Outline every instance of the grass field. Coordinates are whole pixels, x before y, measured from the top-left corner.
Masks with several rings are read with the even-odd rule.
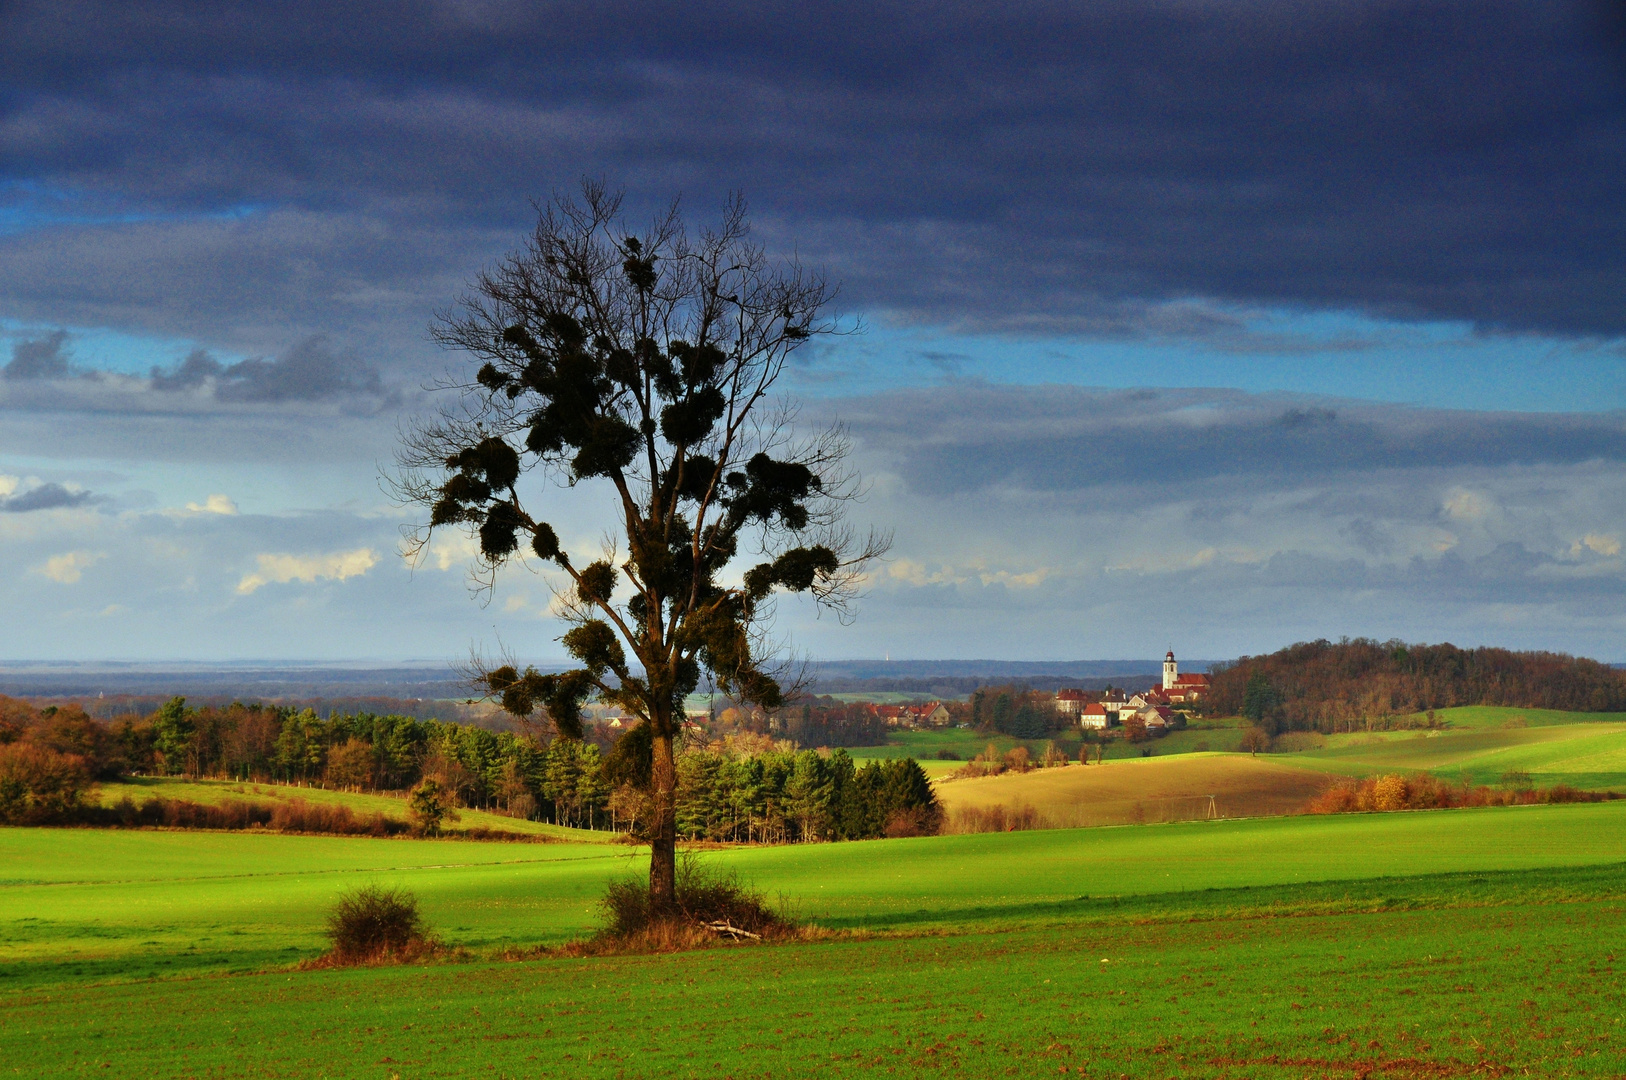
[[[605,883],[644,872],[648,851],[577,833],[546,845],[166,831],[0,829],[0,1077],[84,1074],[166,1077],[549,1077],[1052,1076],[1221,1078],[1535,1076],[1626,1077],[1626,802],[1436,812],[1253,818],[713,851],[704,855],[838,936],[828,941],[647,957],[499,960],[496,955],[591,933]],[[939,784],[945,806],[1029,802],[1087,821],[1203,817],[1210,793],[1220,814],[1279,813],[1337,776],[1424,769],[1491,780],[1516,767],[1534,777],[1613,776],[1626,722],[1478,712],[1425,739],[1412,732],[1335,736],[1296,754],[1249,756],[1194,752]],[[464,959],[410,967],[298,972],[323,946],[323,916],[340,891],[365,882],[404,886],[417,894],[429,923]],[[103,789],[104,800],[146,792],[204,801],[295,796],[399,815],[400,799],[315,790],[172,781]],[[970,733],[912,733],[911,753],[959,738]]]
[[[1232,754],[1197,753],[1176,756],[1112,761],[1101,765],[1078,765],[940,782],[936,787],[940,802],[949,814],[962,807],[1033,806],[1051,826],[1093,826],[1202,819],[1209,817],[1253,817],[1296,813],[1333,781],[1326,774],[1267,758]]]
[[[1257,760],[1333,775],[1363,777],[1387,773],[1430,772],[1450,780],[1497,786],[1509,772],[1526,772],[1535,786],[1569,785],[1588,790],[1626,791],[1626,716],[1494,707],[1465,707],[1438,711],[1436,730],[1405,730],[1293,736],[1310,747],[1274,753]],[[983,781],[962,789],[960,780],[940,789],[948,804],[1028,803],[1057,824],[1104,824],[1179,819],[1207,811],[1206,795],[1229,798],[1231,814],[1290,813],[1300,808],[1319,785],[1278,768],[1241,766],[1209,781],[1204,776],[1222,766],[1193,764],[1206,755],[1239,750],[1243,720],[1196,720],[1190,727],[1138,745],[1116,740],[1107,746],[1108,763],[1150,761],[1160,764],[1127,775],[1145,783],[1139,793],[1116,784],[1085,785],[1081,778]],[[855,759],[915,756],[933,779],[944,779],[991,742],[1001,752],[1022,744],[1037,759],[1046,741],[980,736],[966,729],[896,732],[886,746],[848,749]],[[1064,733],[1055,740],[1076,761],[1080,742],[1077,733]],[[1008,790],[1010,800],[986,800],[980,792]],[[1261,782],[1252,790],[1233,782],[1246,775]],[[935,755],[946,748],[962,760],[940,761]],[[1425,722],[1422,716],[1400,718]]]
[[[1452,780],[1465,779],[1476,784],[1498,784],[1508,772],[1526,772],[1537,787],[1564,783],[1584,789],[1626,791],[1626,720],[1617,716],[1574,722],[1575,714],[1540,714],[1532,710],[1447,710],[1453,727],[1442,731],[1407,731],[1329,736],[1323,747],[1281,756],[1285,759],[1338,774],[1362,776],[1383,772],[1427,771]]]
[[[1626,1066],[1618,962],[1626,941],[1626,805],[1602,805],[1238,821],[731,850],[713,855],[832,928],[866,928],[882,937],[657,957],[460,963],[333,972],[279,970],[318,949],[321,912],[340,887],[372,879],[411,886],[446,939],[476,950],[560,939],[587,926],[602,882],[639,866],[643,852],[590,844],[519,845],[157,832],[0,829],[0,1075],[283,1076],[642,1076],[1057,1075],[1206,1077],[1536,1075],[1618,1076]]]
[[[312,955],[321,947],[322,914],[342,888],[371,880],[416,891],[432,924],[453,944],[480,950],[559,942],[591,929],[598,915],[593,907],[606,882],[644,869],[644,849],[598,844],[517,845],[219,833],[0,829],[0,986],[36,985],[66,978],[145,978],[168,972],[244,970]],[[710,856],[772,895],[789,896],[803,916],[834,928],[892,929],[1018,918],[1087,896],[1105,897],[1473,870],[1506,870],[1626,862],[1626,803],[1499,810],[1204,822],[1135,828],[1068,830],[728,850]]]
[[[847,752],[857,760],[914,756],[934,776],[949,773],[980,753],[991,743],[1002,753],[1018,746],[1025,746],[1035,759],[1041,755],[1048,739],[1020,740],[1004,735],[980,735],[970,729],[951,728],[936,730],[906,730],[894,732],[884,746],[849,748]],[[1142,744],[1115,741],[1108,744],[1106,752],[1109,760],[1165,756],[1195,752],[1235,751],[1240,744],[1244,722],[1234,718],[1196,720],[1188,728]],[[1073,760],[1077,759],[1082,743],[1081,733],[1075,729],[1056,733],[1053,739]],[[945,762],[938,759],[938,753],[944,750],[957,754],[958,759]]]

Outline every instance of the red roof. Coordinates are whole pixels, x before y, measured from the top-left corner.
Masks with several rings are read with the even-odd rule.
[[[1199,687],[1208,685],[1210,681],[1209,676],[1205,674],[1181,674],[1175,679],[1175,687],[1191,686],[1195,686]]]
[[[1058,700],[1071,701],[1080,701],[1085,700],[1084,690],[1065,688],[1058,691],[1056,696]]]
[[[1092,703],[1085,706],[1081,711],[1081,715],[1092,716],[1104,716],[1108,714],[1106,710],[1100,703]]]

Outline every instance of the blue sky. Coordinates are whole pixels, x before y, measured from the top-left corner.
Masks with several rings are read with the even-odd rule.
[[[811,420],[844,419],[873,489],[856,516],[898,536],[851,627],[786,603],[779,614],[787,638],[816,657],[1061,659],[1182,654],[1222,657],[1340,634],[1559,649],[1626,661],[1626,68],[1622,20],[1603,4],[1242,4],[1012,5],[995,10],[705,4],[629,17],[615,5],[426,3],[342,12],[250,5],[8,5],[0,24],[0,578],[5,610],[31,613],[0,628],[0,656],[18,659],[444,659],[500,644],[541,660],[558,655],[547,576],[518,567],[483,605],[467,590],[467,541],[447,536],[414,568],[395,553],[407,514],[378,485],[403,421],[435,405],[423,386],[456,359],[431,347],[425,329],[475,273],[521,241],[536,200],[592,174],[624,187],[635,213],[678,195],[701,222],[739,189],[769,250],[825,269],[842,287],[837,314],[865,331],[804,351],[786,381]],[[595,550],[605,527],[590,489],[553,495],[566,544]]]

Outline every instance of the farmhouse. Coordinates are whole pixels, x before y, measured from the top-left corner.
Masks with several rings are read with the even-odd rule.
[[[1057,691],[1055,707],[1058,712],[1065,715],[1079,715],[1088,702],[1088,696],[1084,690],[1064,688]]]
[[[1100,702],[1092,702],[1082,707],[1078,712],[1080,726],[1085,729],[1104,730],[1116,723],[1116,714],[1108,712]]]
[[[921,705],[885,705],[874,707],[876,712],[889,726],[914,728],[923,727],[946,727],[952,723],[951,715],[945,706],[938,700]]]

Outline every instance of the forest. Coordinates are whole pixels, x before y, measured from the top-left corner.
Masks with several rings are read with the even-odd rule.
[[[1484,705],[1599,712],[1626,710],[1626,675],[1596,661],[1551,652],[1518,652],[1496,648],[1461,649],[1450,644],[1411,645],[1395,640],[1346,639],[1335,643],[1324,640],[1296,644],[1265,656],[1246,656],[1210,671],[1211,690],[1201,709],[1212,716],[1246,715],[1272,735],[1287,730],[1345,731],[1387,717],[1469,705]]]
[[[1072,726],[1071,720],[1056,710],[1054,693],[1023,686],[1006,685],[980,687],[972,693],[967,704],[949,707],[957,721],[962,718],[981,734],[1002,733],[1021,739],[1041,739],[1052,733]]]
[[[103,723],[74,705],[36,709],[24,701],[0,698],[0,823],[68,821],[97,782],[135,773],[291,783],[364,791],[402,792],[430,778],[459,805],[568,826],[619,829],[639,834],[647,819],[648,746],[636,727],[606,754],[592,741],[544,737],[395,715],[331,715],[256,704],[194,709],[177,697],[152,713]],[[776,842],[849,839],[935,830],[939,815],[928,783],[915,762],[871,763],[857,769],[843,751],[827,757],[787,742],[746,734],[714,742],[698,737],[686,743],[679,763],[681,827],[688,837]]]

